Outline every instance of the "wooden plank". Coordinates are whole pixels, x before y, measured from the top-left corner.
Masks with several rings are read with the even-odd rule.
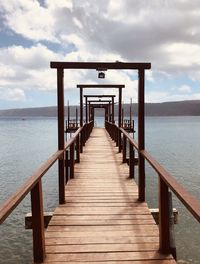
[[[103,219],[93,220],[88,219],[82,220],[68,220],[67,217],[63,218],[62,216],[59,220],[59,218],[54,217],[49,224],[50,225],[54,225],[59,226],[64,225],[66,226],[71,225],[75,226],[79,225],[84,226],[89,226],[93,225],[98,226],[98,225],[102,226],[107,225],[144,225],[155,224],[152,219],[135,219],[119,220],[107,219],[101,220]]]
[[[122,244],[129,244],[152,243],[156,243],[156,245],[159,241],[159,238],[156,236],[143,236],[145,237],[139,236],[132,236],[132,234],[131,234],[127,236],[113,236],[107,235],[95,237],[96,236],[86,237],[46,237],[46,245],[70,245],[99,244],[115,244],[113,243]]]
[[[121,214],[150,214],[149,209],[144,207],[135,207],[137,208],[131,207],[124,207],[120,208],[114,207],[96,207],[92,208],[88,207],[85,208],[81,207],[63,207],[65,206],[56,208],[55,213],[58,214],[89,214],[93,215],[95,214],[102,215],[106,214],[110,215]]]
[[[49,228],[51,228],[51,226],[49,226],[48,230],[46,232],[46,237],[55,237],[59,238],[66,237],[81,237],[106,236],[111,236],[115,237],[122,236],[140,236],[144,237],[153,236],[158,236],[158,230],[144,229],[123,230],[106,230],[94,231],[89,232],[91,231],[86,232],[82,231],[77,232],[73,231],[49,231]]]
[[[145,260],[145,264],[173,264],[177,263],[173,260],[169,260],[170,259],[166,260],[161,260],[163,261],[157,260]],[[99,262],[98,260],[97,262],[95,261],[90,262],[92,261],[87,262],[89,261],[79,261],[78,264],[92,264],[90,263],[95,264],[119,264],[119,261],[103,261]],[[144,264],[144,261],[138,260],[134,260],[134,264]],[[120,264],[129,264],[133,262],[128,261],[124,261],[122,260],[121,259]],[[63,264],[63,260],[62,262],[56,261],[51,261],[52,264]],[[76,260],[75,262],[73,262],[75,261],[70,261],[70,264],[77,264]],[[49,263],[48,260],[43,263]]]
[[[139,215],[135,214],[129,215],[118,214],[114,215],[90,215],[84,214],[86,215],[60,215],[54,214],[52,220],[55,219],[62,219],[60,218],[71,221],[76,220],[84,220],[88,221],[97,220],[130,220],[128,219],[136,220],[147,219],[151,219],[153,223],[155,223],[151,215],[149,214]]]
[[[119,203],[121,202],[116,203],[108,202],[97,202],[99,203],[93,202],[81,202],[83,203],[77,202],[67,202],[63,205],[59,207],[63,207],[95,207],[127,207],[131,207],[135,208],[142,207],[142,208],[147,206],[147,204],[145,203],[139,204],[141,203],[134,203],[128,202],[130,203],[125,202]]]
[[[169,255],[163,255],[158,252],[117,252],[111,253],[113,252],[105,253],[107,252],[97,253],[93,253],[69,254],[48,254],[46,259],[47,263],[49,261],[63,261],[67,262],[76,261],[92,261],[90,260],[97,261],[103,261],[101,260],[108,261],[113,261],[127,260],[131,261],[136,260],[141,260],[143,261],[151,259],[152,260],[156,260],[171,259],[173,258]]]
[[[155,232],[155,234],[158,230],[157,226],[156,225],[151,223],[152,224],[137,226],[139,225],[109,225],[95,226],[91,225],[87,226],[59,226],[55,225],[49,226],[48,231],[50,232],[54,231],[67,232],[89,232],[98,231],[96,232],[105,231],[132,231],[144,233],[142,232],[148,232],[152,233]],[[141,229],[142,227],[142,231]]]
[[[134,203],[138,203],[138,198],[137,200],[136,196],[135,196],[131,198],[121,197],[111,197],[113,196],[105,197],[90,197],[92,196],[88,197],[69,197],[69,195],[66,199],[66,203],[96,203],[98,206],[98,203],[114,203],[112,204],[121,203],[131,204]]]
[[[150,243],[136,244],[132,244],[126,243],[128,244],[92,244],[86,245],[88,244],[82,245],[72,245],[54,245],[46,246],[46,252],[51,254],[58,253],[84,253],[89,252],[87,253],[98,252],[136,252],[153,251],[157,250],[158,246],[158,243]]]

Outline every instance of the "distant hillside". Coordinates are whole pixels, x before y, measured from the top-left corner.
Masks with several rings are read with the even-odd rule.
[[[193,100],[189,101],[168,102],[162,103],[146,103],[145,107],[147,116],[200,116],[200,100]],[[53,106],[54,107],[50,107],[30,108],[18,109],[0,110],[0,117],[23,117],[27,116],[36,117],[57,117],[57,107]],[[129,115],[129,111],[130,105],[125,103],[124,108],[124,116]],[[71,116],[75,116],[75,112],[76,106],[71,106],[70,109]],[[134,115],[137,115],[137,104],[133,104],[133,109]],[[98,116],[103,116],[104,112],[97,109],[96,114]],[[119,106],[115,105],[115,115],[117,115],[117,110]],[[67,115],[67,106],[64,113]],[[79,113],[79,106],[78,111]]]

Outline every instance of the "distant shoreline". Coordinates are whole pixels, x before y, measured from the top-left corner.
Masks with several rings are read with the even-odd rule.
[[[145,106],[146,111],[146,116],[200,116],[200,100],[189,100],[187,101],[168,102],[160,103],[146,103]],[[57,106],[51,106],[49,107],[24,108],[18,109],[14,109],[0,110],[0,117],[57,117]],[[123,104],[124,112],[124,116],[129,116],[130,104]],[[72,105],[70,108],[71,117],[75,115],[76,107],[79,113],[79,106]],[[137,104],[134,103],[132,109],[133,115],[137,117]],[[104,111],[96,109],[96,116],[104,116]],[[115,115],[117,115],[118,106],[115,104]],[[65,107],[65,113],[67,118],[67,107]]]

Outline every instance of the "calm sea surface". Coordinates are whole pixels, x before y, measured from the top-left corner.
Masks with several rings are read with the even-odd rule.
[[[0,144],[1,148],[0,157],[0,203],[7,198],[42,164],[57,148],[57,121],[53,118],[23,118],[25,119],[9,118],[6,119],[0,118]],[[200,117],[148,117],[146,120],[146,149],[186,188],[200,201]],[[9,264],[13,263],[18,264],[32,263],[30,257],[32,254],[32,230],[24,230],[24,217],[26,213],[30,212],[30,194],[24,200],[0,227],[0,263],[4,263]],[[181,203],[174,197],[173,202],[173,206],[177,208],[179,212],[179,223],[175,226],[176,236],[176,241],[179,263],[191,263],[195,264],[200,263],[200,226],[187,211]],[[57,182],[57,164],[55,164],[47,174],[43,177],[44,201],[45,211],[50,211],[54,209],[58,203]],[[146,179],[147,201],[150,207],[158,207],[157,200],[157,174],[147,165]],[[103,118],[96,118],[96,126],[103,126]]]

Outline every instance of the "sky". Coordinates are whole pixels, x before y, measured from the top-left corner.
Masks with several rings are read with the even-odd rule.
[[[188,100],[195,100],[200,99],[200,0],[75,0],[10,0],[6,1],[0,0],[0,109],[49,106],[56,105],[56,69],[50,69],[50,61],[100,61],[113,62],[117,61],[132,62],[151,62],[151,70],[146,71],[145,88],[145,98],[147,102],[158,102]],[[98,73],[94,70],[66,70],[65,75],[65,103],[69,100],[70,104],[79,104],[79,91],[76,87],[77,84],[95,83],[100,84],[125,84],[126,88],[123,91],[123,102],[129,102],[131,97],[137,103],[137,71],[116,71],[112,70],[106,71],[106,78],[102,80],[97,78]],[[86,89],[85,93],[98,93],[106,94],[107,90],[93,91]],[[110,90],[109,94],[115,94],[116,90]]]

